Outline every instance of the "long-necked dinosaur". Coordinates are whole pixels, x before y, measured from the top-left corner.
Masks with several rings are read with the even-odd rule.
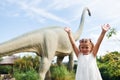
[[[69,38],[66,32],[63,27],[59,27],[55,26],[56,27],[51,27],[43,28],[39,30],[28,33],[18,37],[6,42],[0,44],[0,56],[3,56],[15,54],[21,52],[33,52],[37,54],[37,55],[41,57],[40,68],[39,74],[41,78],[41,80],[44,80],[46,72],[48,71],[51,64],[52,60],[54,57],[54,56],[58,56],[58,59],[60,59],[67,55],[70,55],[71,59],[72,57],[73,51],[72,46],[70,42]],[[73,35],[75,40],[77,41],[79,39],[83,29],[84,21],[85,17],[85,13],[87,10],[90,16],[90,12],[88,8],[85,8],[83,11],[81,18],[80,24],[78,29]],[[73,59],[72,58],[69,62],[71,63]]]

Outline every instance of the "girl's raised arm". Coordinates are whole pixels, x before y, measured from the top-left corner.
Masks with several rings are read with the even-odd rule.
[[[108,24],[105,25],[105,24],[100,27],[102,27],[102,31],[97,41],[97,42],[94,47],[93,51],[93,55],[96,56],[99,49],[101,43],[104,37],[106,32],[110,29],[110,25]]]
[[[64,31],[65,30],[67,32],[71,43],[74,51],[77,57],[78,57],[78,55],[80,52],[77,46],[76,45],[75,41],[72,35],[71,30],[69,27],[65,27]]]

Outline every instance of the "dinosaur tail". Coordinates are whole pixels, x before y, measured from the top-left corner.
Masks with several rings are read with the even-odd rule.
[[[32,47],[35,46],[31,44],[34,44],[33,41],[34,43],[33,38],[29,37],[30,36],[24,37],[25,36],[22,37],[13,39],[9,41],[5,42],[1,44],[0,45],[0,57],[8,55],[10,55],[21,52],[27,52],[31,51],[31,45]]]
[[[87,10],[88,11],[88,15],[91,16],[91,14],[90,10],[86,7],[86,9],[85,7],[82,13],[80,23],[79,27],[74,36],[75,41],[77,41],[82,33],[84,25],[85,18],[85,14]]]

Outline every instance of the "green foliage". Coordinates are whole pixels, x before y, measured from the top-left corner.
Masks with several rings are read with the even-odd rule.
[[[115,28],[111,28],[109,32],[108,32],[106,36],[109,38],[112,37],[113,34],[116,35],[116,29]]]
[[[37,55],[36,57],[28,56],[26,57],[25,55],[25,57],[17,59],[18,60],[15,60],[14,70],[13,77],[17,80],[40,80],[39,73],[38,75],[39,67],[39,63],[40,65],[39,58]],[[50,69],[52,77],[52,80],[76,80],[74,79],[75,77],[75,73],[74,72],[70,72],[68,71],[66,66],[62,65],[63,66],[52,65]],[[0,65],[1,71],[3,71],[3,68],[6,68],[4,67],[2,67],[2,69]],[[4,70],[8,71],[8,69],[6,69]]]
[[[12,73],[12,66],[6,65],[0,65],[0,74],[5,74]]]
[[[51,67],[50,70],[52,74],[52,80],[74,80],[74,74],[75,76],[74,72],[69,72],[65,66],[64,65],[60,66],[55,65]]]
[[[103,78],[103,80],[119,80],[120,78],[120,53],[116,51],[114,52],[109,53],[104,56],[99,58],[98,60],[98,64],[101,74]]]
[[[14,76],[16,80],[39,80],[39,76],[37,72],[34,70],[30,70],[26,72],[19,71],[15,71]]]
[[[40,62],[39,61],[39,57],[37,56],[33,58],[32,56],[28,56],[26,57],[25,55],[25,57],[17,59],[16,61],[15,59],[15,64],[14,68],[18,68],[18,70],[26,72],[27,71],[32,70],[30,69],[35,69],[37,72],[39,70],[39,66]]]
[[[14,76],[16,80],[39,80],[40,79],[37,71],[39,70],[39,63],[40,65],[39,61],[39,57],[38,56],[34,57],[30,56],[25,56],[22,58],[18,58],[20,59],[15,60],[14,71]]]

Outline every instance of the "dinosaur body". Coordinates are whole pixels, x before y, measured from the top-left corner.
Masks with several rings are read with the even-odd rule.
[[[33,52],[37,54],[37,55],[41,57],[40,69],[39,74],[41,78],[41,80],[44,80],[46,72],[48,71],[53,58],[55,57],[53,56],[58,56],[58,59],[62,59],[61,60],[65,57],[63,56],[69,55],[71,59],[72,58],[74,57],[72,57],[73,51],[72,46],[69,39],[68,34],[65,32],[63,27],[59,27],[55,26],[56,27],[49,27],[43,28],[39,30],[28,33],[16,38],[9,41],[5,42],[1,44],[0,45],[0,56],[12,55],[13,54],[21,52]],[[73,35],[76,41],[78,40],[81,34],[83,28],[85,13],[86,9],[90,13],[88,9],[89,8],[85,8],[83,11],[81,18],[81,20],[79,28]],[[72,63],[73,58],[68,62]]]
[[[58,55],[60,51],[60,53],[62,53],[66,52],[67,53],[71,52],[70,42],[69,41],[69,45],[64,44],[63,42],[68,43],[66,42],[70,39],[67,37],[64,36],[66,36],[67,36],[66,31],[65,33],[64,28],[60,27],[46,27],[48,28],[43,28],[39,30],[29,33],[23,35],[17,38],[11,40],[4,43],[0,44],[0,56],[4,56],[13,54],[23,52],[35,52],[37,55],[42,56],[42,53],[44,53],[43,49],[49,47],[47,48],[52,48],[53,43],[55,46],[55,47],[53,46],[56,52],[59,52],[55,55]],[[45,45],[46,43],[47,40],[47,44],[48,44],[50,45]],[[63,36],[65,37],[64,39],[63,38],[62,40]]]

